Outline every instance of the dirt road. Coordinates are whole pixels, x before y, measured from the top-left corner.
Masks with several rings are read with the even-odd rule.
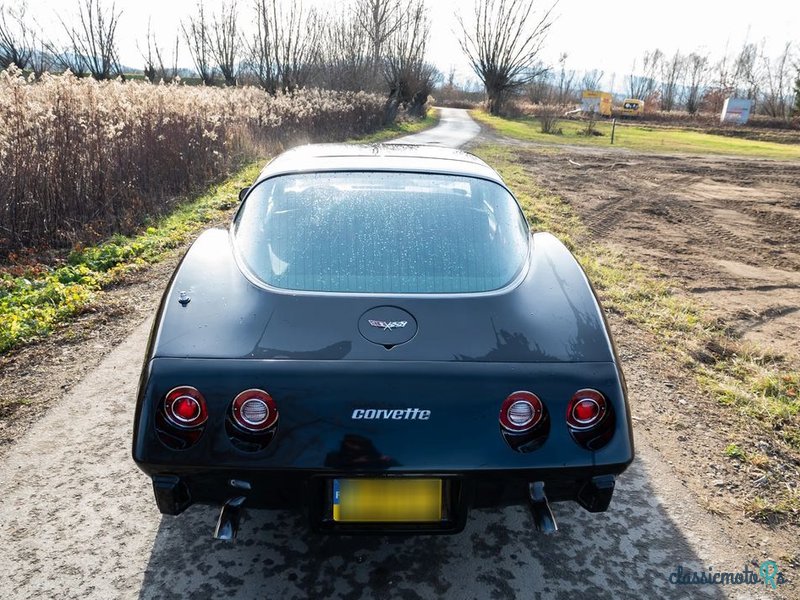
[[[735,521],[711,515],[678,478],[670,462],[693,459],[703,469],[703,459],[656,451],[662,434],[646,426],[649,406],[643,399],[668,394],[691,394],[690,383],[673,377],[663,366],[651,340],[616,320],[612,322],[628,378],[637,430],[637,461],[620,479],[610,511],[594,516],[571,504],[553,505],[561,530],[551,537],[535,534],[525,508],[472,512],[466,531],[453,537],[386,538],[321,537],[308,534],[302,515],[291,512],[255,511],[249,514],[235,544],[211,540],[216,510],[196,506],[180,517],[161,517],[155,507],[149,482],[130,460],[133,406],[138,375],[150,322],[139,315],[153,310],[168,275],[162,270],[149,284],[153,294],[144,302],[137,296],[127,300],[146,309],[128,314],[130,333],[13,444],[5,448],[0,462],[0,598],[388,598],[755,598],[796,597],[797,587],[772,592],[752,586],[675,586],[668,578],[676,568],[739,572],[749,562],[791,551],[776,537],[746,520]],[[78,352],[75,361],[90,360]],[[462,110],[454,118],[469,119]]]

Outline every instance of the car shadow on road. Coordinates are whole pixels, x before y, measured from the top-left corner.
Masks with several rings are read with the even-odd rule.
[[[642,464],[638,460],[621,478],[609,512],[592,515],[571,502],[553,505],[560,531],[547,537],[534,531],[526,507],[471,512],[465,532],[455,536],[399,537],[338,537],[309,534],[304,515],[290,511],[251,511],[242,525],[238,540],[232,543],[210,539],[217,511],[208,507],[193,507],[179,517],[163,517],[144,577],[140,598],[360,598],[364,597],[451,598],[726,598],[721,585],[673,585],[668,579],[678,566],[693,570],[707,569],[655,497]]]

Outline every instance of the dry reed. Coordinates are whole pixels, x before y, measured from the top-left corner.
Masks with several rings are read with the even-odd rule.
[[[291,95],[270,95],[254,87],[216,88],[115,81],[100,82],[67,74],[47,75],[35,83],[13,68],[0,74],[0,258],[19,248],[57,248],[94,240],[115,232],[131,232],[149,216],[165,213],[175,198],[217,179],[244,161],[301,141],[333,141],[374,131],[383,122],[383,98],[364,93],[300,90]]]

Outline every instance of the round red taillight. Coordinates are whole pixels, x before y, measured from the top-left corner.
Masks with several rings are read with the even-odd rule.
[[[208,415],[204,397],[196,388],[188,386],[179,386],[167,393],[164,403],[164,409],[167,419],[171,424],[180,428],[192,429],[201,426],[206,422]]]
[[[499,420],[502,427],[507,430],[514,433],[519,433],[531,430],[538,425],[542,418],[543,414],[543,406],[540,400],[535,394],[525,391],[519,391],[511,394],[504,401],[501,407],[499,415]]]
[[[566,420],[570,428],[577,430],[583,430],[591,428],[595,426],[602,421],[607,411],[607,403],[605,398],[599,391],[588,389],[583,389],[575,393],[570,402],[567,408]]]
[[[249,389],[238,394],[234,400],[231,409],[232,419],[237,426],[249,432],[261,432],[269,429],[277,423],[279,414],[275,402],[268,393],[257,389]]]

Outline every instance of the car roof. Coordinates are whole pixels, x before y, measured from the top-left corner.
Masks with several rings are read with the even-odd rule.
[[[498,173],[479,158],[473,155],[460,150],[429,145],[418,145],[394,143],[382,144],[312,144],[301,146],[280,154],[266,166],[258,177],[257,182],[273,176],[292,173],[331,171],[388,171],[436,173],[478,177],[503,183]]]

